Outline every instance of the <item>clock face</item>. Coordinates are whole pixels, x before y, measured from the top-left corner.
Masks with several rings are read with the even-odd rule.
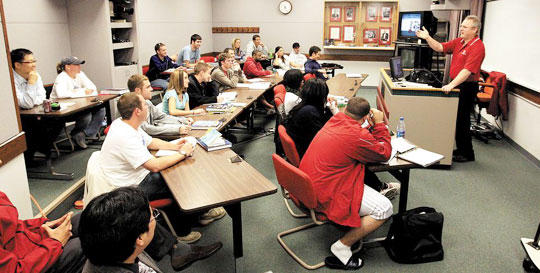
[[[286,0],[280,2],[279,7],[280,12],[284,13],[282,14],[287,14],[291,12],[292,10],[292,6],[291,2],[290,2]]]

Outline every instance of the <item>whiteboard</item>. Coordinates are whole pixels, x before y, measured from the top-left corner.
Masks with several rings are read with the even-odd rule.
[[[489,71],[499,71],[505,73],[509,80],[540,93],[540,1],[538,0],[498,0],[486,3],[486,8],[484,24],[483,40],[486,50],[486,56],[482,66],[483,69]]]

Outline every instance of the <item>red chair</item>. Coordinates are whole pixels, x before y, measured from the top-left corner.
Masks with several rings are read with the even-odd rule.
[[[276,109],[275,109],[278,114],[278,116],[281,120],[285,118],[285,112],[283,103],[285,98],[286,92],[285,86],[283,84],[279,84],[279,85],[274,86],[273,90],[274,92],[274,101]],[[279,122],[278,126],[281,123]]]
[[[304,76],[304,82],[305,82],[310,79],[315,78],[316,78],[316,75],[313,73],[306,73]]]
[[[217,61],[216,57],[212,56],[202,56],[201,59],[202,60],[206,63],[216,63]]]
[[[278,133],[282,143],[284,151],[288,161],[294,166],[299,167],[300,162],[300,158],[298,153],[294,142],[292,138],[287,134],[286,129],[283,125],[279,125],[278,128]]]
[[[298,227],[281,232],[277,235],[277,239],[280,244],[291,257],[305,268],[310,270],[317,269],[324,266],[324,261],[314,265],[310,265],[305,262],[297,255],[291,249],[283,240],[284,237],[293,233],[313,227],[325,224],[327,219],[325,215],[320,213],[316,213],[314,209],[317,207],[317,196],[313,187],[311,179],[302,171],[292,165],[276,154],[273,154],[272,157],[277,179],[282,188],[282,192],[287,191],[293,201],[300,209],[309,210],[312,222]]]
[[[145,65],[143,66],[142,67],[142,74],[145,75],[147,74],[145,73],[147,73],[149,69],[149,65]],[[156,91],[163,91],[163,88],[159,87],[152,86],[153,90]]]
[[[172,234],[176,237],[178,237],[167,215],[162,209],[169,206],[173,205],[173,200],[170,198],[164,198],[166,199],[161,199],[150,201],[149,203],[152,208],[158,209],[163,216],[164,219]]]

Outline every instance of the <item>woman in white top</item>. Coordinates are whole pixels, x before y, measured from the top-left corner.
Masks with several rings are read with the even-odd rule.
[[[284,55],[284,51],[282,47],[281,46],[277,46],[275,49],[275,51],[273,65],[276,69],[277,68],[285,70],[289,70],[291,68],[289,58],[287,55]]]
[[[72,98],[97,95],[97,88],[81,70],[81,64],[85,64],[85,60],[81,60],[74,56],[70,56],[61,60],[61,61],[57,66],[58,75],[53,86],[50,98],[54,100],[61,98]],[[71,132],[71,136],[80,147],[84,149],[87,148],[86,142],[86,138],[95,138],[98,131],[101,127],[105,116],[105,110],[103,107],[92,111],[92,112],[77,116],[75,116],[73,120],[77,122],[74,128]]]

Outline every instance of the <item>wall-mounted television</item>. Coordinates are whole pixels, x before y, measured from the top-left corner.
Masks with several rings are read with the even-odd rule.
[[[432,36],[436,33],[437,27],[437,18],[432,15],[434,14],[430,11],[410,11],[408,12],[400,12],[399,17],[398,36],[398,40],[406,41],[411,42],[418,39],[416,36],[416,30],[421,29],[423,25]]]

